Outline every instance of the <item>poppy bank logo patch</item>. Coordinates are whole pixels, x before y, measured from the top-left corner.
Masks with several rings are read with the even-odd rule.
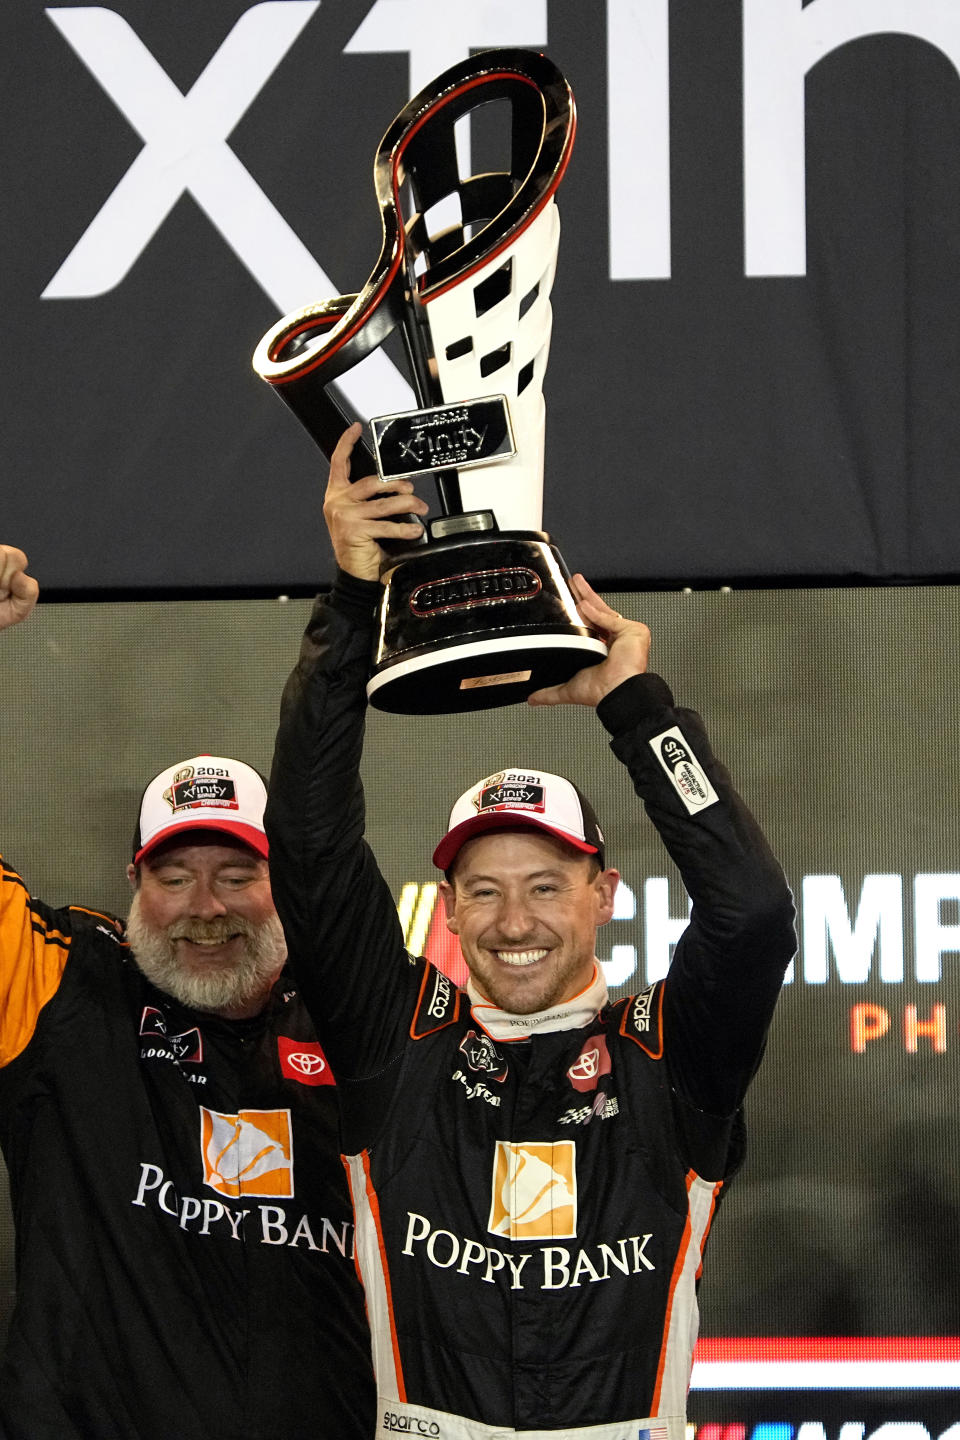
[[[292,1129],[290,1110],[247,1110],[227,1115],[200,1106],[201,1130],[201,1150],[205,1184],[226,1197],[292,1197],[294,1193]]]
[[[574,1141],[538,1142],[512,1142],[497,1140],[494,1161],[491,1210],[488,1228],[492,1234],[516,1240],[559,1239],[576,1237],[577,1196]]]

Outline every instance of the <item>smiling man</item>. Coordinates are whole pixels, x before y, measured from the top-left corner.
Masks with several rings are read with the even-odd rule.
[[[452,811],[449,832],[434,852],[434,863],[449,876],[440,885],[449,929],[457,935],[470,973],[469,992],[476,1005],[493,1005],[513,1015],[528,1016],[574,999],[596,983],[595,931],[612,917],[619,872],[602,867],[603,839],[589,803],[569,781],[551,774],[505,771],[485,780],[461,797]]]
[[[143,796],[133,858],[126,872],[135,892],[127,920],[127,935],[135,962],[150,981],[182,1003],[234,1020],[249,1019],[263,1009],[286,961],[286,944],[272,898],[267,860],[268,848],[260,819],[265,796],[261,777],[240,762],[201,756],[167,769],[151,781]],[[241,799],[248,804],[257,824],[242,816]]]
[[[666,978],[612,1004],[596,954],[596,929],[611,918],[617,882],[593,808],[571,782],[534,763],[497,768],[458,799],[434,853],[449,927],[459,937],[470,978],[463,992],[423,960],[407,956],[392,897],[364,839],[364,802],[359,770],[383,538],[415,539],[426,507],[408,483],[348,478],[355,426],[334,453],[324,509],[338,565],[333,591],[315,610],[284,697],[267,814],[274,891],[303,993],[340,1082],[342,1130],[356,1219],[358,1258],[373,1333],[378,1392],[377,1436],[411,1432],[446,1439],[683,1440],[703,1250],[719,1198],[743,1157],[742,1100],[756,1070],[794,940],[791,892],[761,833],[713,755],[698,716],[676,707],[665,681],[648,672],[649,630],[617,614],[578,576],[573,585],[582,615],[608,636],[608,658],[531,701],[594,707],[692,897],[693,911]],[[411,766],[422,762],[415,720],[408,739]]]
[[[138,810],[128,875],[134,892],[127,922],[81,906],[53,907],[32,896],[14,867],[0,859],[0,1130],[17,1228],[17,1298],[0,1371],[0,1434],[7,1440],[333,1440],[368,1440],[374,1421],[369,1336],[354,1268],[350,1204],[339,1156],[334,1079],[285,965],[286,945],[272,896],[263,818],[266,786],[254,768],[232,758],[200,754],[167,768],[148,782]],[[0,630],[27,618],[38,593],[21,550],[0,545]]]

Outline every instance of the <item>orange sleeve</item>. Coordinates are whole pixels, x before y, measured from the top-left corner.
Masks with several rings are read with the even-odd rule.
[[[58,913],[33,903],[22,878],[0,858],[0,1067],[8,1065],[26,1048],[34,1033],[41,1009],[54,995],[59,985],[70,949],[71,937],[65,913],[61,921],[64,928],[57,928]]]

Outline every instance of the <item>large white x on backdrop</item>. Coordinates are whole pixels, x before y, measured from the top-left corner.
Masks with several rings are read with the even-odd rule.
[[[4,354],[0,538],[23,545],[48,594],[62,600],[303,595],[332,576],[318,503],[324,468],[319,452],[249,364],[256,343],[282,312],[362,287],[381,246],[371,167],[381,135],[412,93],[469,52],[500,45],[544,49],[569,78],[579,103],[578,140],[558,197],[562,223],[549,367],[544,521],[571,564],[608,589],[936,583],[943,605],[911,588],[888,664],[910,653],[901,733],[917,696],[929,696],[942,758],[950,724],[945,675],[958,564],[960,436],[960,0],[287,0],[56,5],[7,0],[0,13],[4,187]],[[843,1017],[844,1066],[895,1047],[919,1067],[955,1066],[956,1018],[926,983],[949,990],[959,945],[957,861],[917,782],[909,791],[916,854],[886,832],[858,858],[852,809],[837,847],[838,805],[812,815],[803,780],[792,791],[803,841],[790,874],[806,907],[807,939],[791,1000],[814,1030],[818,1003]],[[960,1394],[960,1341],[945,1349],[942,1285],[928,1329],[892,1290],[884,1335],[840,1353],[819,1320],[782,1324],[782,1394],[750,1388],[773,1362],[763,1347],[737,1351],[710,1321],[700,1380],[738,1375],[739,1392],[712,1416],[774,1426],[777,1440],[806,1420],[805,1440],[864,1439],[859,1386],[887,1377],[870,1402],[870,1423],[888,1414],[904,1440],[939,1434],[960,1415],[949,1396],[929,1429],[931,1384]],[[889,607],[857,590],[816,610],[838,655],[822,693],[809,655],[787,698],[768,686],[758,707],[787,703],[812,726],[808,770],[842,788],[857,773],[876,797],[896,781],[860,723],[820,729]],[[346,399],[363,416],[405,408],[412,398],[402,353],[392,345],[343,378]],[[724,629],[747,689],[770,643],[802,644],[810,595],[797,594],[795,616]],[[635,924],[652,934],[658,891],[637,866]],[[846,1386],[842,1403],[811,1399],[817,1377]],[[775,794],[780,760],[746,751]],[[882,986],[903,981],[920,986],[898,1010]],[[835,1277],[810,1273],[811,1294],[831,1295]],[[863,1274],[863,1236],[842,1263]],[[937,977],[918,962],[934,935]],[[685,911],[676,896],[667,919],[673,934]],[[397,886],[423,880],[397,867]],[[927,1390],[911,1411],[913,1381]]]
[[[559,195],[563,223],[549,367],[545,522],[573,561],[599,580],[721,582],[760,577],[931,577],[955,573],[952,470],[960,447],[956,391],[960,10],[949,0],[718,0],[448,5],[435,0],[275,0],[262,4],[55,6],[11,0],[0,21],[9,68],[1,101],[7,138],[5,309],[8,325],[5,513],[58,589],[308,586],[327,576],[316,505],[317,454],[248,366],[255,343],[282,311],[362,287],[381,241],[370,171],[379,137],[414,88],[473,49],[502,44],[545,48],[574,84],[581,123],[572,163]],[[379,353],[343,383],[360,414],[401,409],[410,392],[398,356]],[[51,514],[65,526],[67,544],[50,533]]]

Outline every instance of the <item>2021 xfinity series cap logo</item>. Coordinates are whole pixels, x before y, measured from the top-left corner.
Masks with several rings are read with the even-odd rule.
[[[203,806],[235,810],[239,808],[234,780],[225,769],[212,767],[197,767],[186,765],[174,775],[172,783],[162,794],[174,813],[181,810]]]
[[[479,813],[503,808],[533,810],[541,813],[545,809],[544,788],[540,776],[510,771],[498,773],[484,781],[479,794],[473,802]]]
[[[231,1115],[200,1107],[201,1129],[201,1148],[205,1184],[224,1196],[263,1196],[292,1197],[294,1193],[292,1132],[290,1110],[247,1110]]]
[[[673,727],[650,739],[649,743],[662,767],[689,813],[694,814],[717,802],[718,797],[704,771],[697,761],[679,727]]]
[[[575,1159],[575,1141],[537,1142],[512,1142],[497,1140],[494,1158],[492,1200],[488,1229],[492,1234],[518,1240],[575,1238],[576,1234],[577,1202]]]

